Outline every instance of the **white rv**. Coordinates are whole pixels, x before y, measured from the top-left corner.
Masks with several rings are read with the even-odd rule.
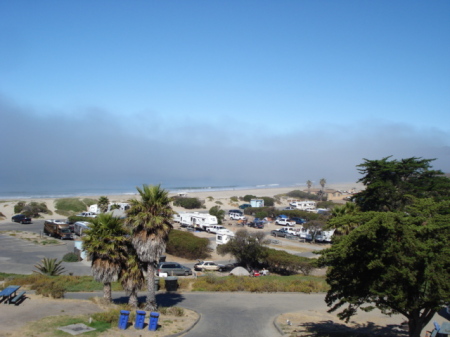
[[[180,216],[180,225],[182,226],[189,227],[193,227],[197,229],[206,230],[206,226],[217,225],[218,223],[217,217],[209,214],[208,214],[196,212],[192,213],[181,213]]]
[[[235,236],[233,232],[226,230],[229,232],[220,232],[216,234],[216,244],[225,244],[227,243]]]
[[[294,201],[289,204],[299,210],[308,211],[314,211],[316,208],[316,203],[315,201],[310,201],[308,200],[304,201]]]
[[[320,231],[316,233],[315,240],[318,242],[325,242],[329,243],[332,241],[332,237],[335,231],[335,229],[334,229],[330,231]]]

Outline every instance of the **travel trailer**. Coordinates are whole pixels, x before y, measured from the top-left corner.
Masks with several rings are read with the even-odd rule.
[[[290,202],[290,204],[293,208],[294,207],[299,210],[308,211],[314,211],[316,208],[316,203],[315,201],[311,201],[305,200],[307,201],[294,201]]]
[[[324,242],[329,243],[332,241],[332,237],[335,231],[334,229],[330,231],[320,231],[316,233],[315,240],[318,242]]]
[[[84,231],[88,229],[89,229],[90,222],[84,221],[79,221],[74,223],[74,233],[80,237],[81,237]]]
[[[206,213],[193,212],[195,213],[181,213],[180,216],[180,225],[184,227],[191,227],[202,230],[206,230],[206,226],[217,225],[218,223],[217,217]]]
[[[225,244],[227,243],[235,236],[233,232],[226,230],[229,232],[226,232],[228,233],[220,232],[216,234],[216,244]]]

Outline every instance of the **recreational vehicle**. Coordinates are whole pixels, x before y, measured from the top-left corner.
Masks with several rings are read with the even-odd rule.
[[[315,201],[311,201],[305,200],[307,201],[296,201],[290,202],[290,205],[294,207],[299,210],[308,211],[314,211],[316,208],[316,203]]]
[[[84,221],[79,221],[74,223],[74,233],[80,237],[81,237],[84,231],[90,228],[89,227],[90,222]]]
[[[180,214],[181,218],[180,219],[180,225],[186,227],[193,227],[197,229],[204,230],[206,230],[206,226],[217,225],[218,223],[217,217],[209,214],[208,214],[196,212],[192,213],[184,213]]]
[[[224,233],[220,232],[216,234],[216,244],[225,244],[227,243],[235,236],[233,232],[229,231],[226,233]]]

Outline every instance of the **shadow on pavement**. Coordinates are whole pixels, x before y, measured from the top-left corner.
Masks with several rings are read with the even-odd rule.
[[[298,327],[294,327],[293,331],[302,332],[303,336],[326,337],[340,337],[344,336],[348,337],[365,336],[380,336],[401,337],[408,336],[408,332],[399,325],[394,325],[380,326],[370,322],[366,324],[357,325],[352,327],[349,327],[344,324],[337,323],[332,321],[322,321],[315,323],[303,323]]]
[[[156,294],[156,301],[158,305],[158,306],[167,307],[175,306],[184,301],[185,297],[182,295],[177,293],[167,292],[165,293],[160,293]],[[115,298],[114,298],[113,302],[116,304],[124,304],[128,303],[129,297],[127,296],[123,296]],[[144,296],[139,296],[138,299],[139,303],[145,303],[146,299],[146,295],[142,295]]]

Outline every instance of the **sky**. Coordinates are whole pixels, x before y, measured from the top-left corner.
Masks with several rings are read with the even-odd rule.
[[[446,0],[426,1],[311,1],[214,1],[31,1],[0,1],[0,117],[2,141],[0,148],[0,184],[9,190],[56,185],[63,189],[84,185],[89,186],[159,184],[166,186],[207,186],[305,183],[308,179],[316,183],[323,177],[329,183],[354,182],[361,178],[356,166],[367,159],[423,157],[436,158],[432,167],[450,173],[450,2]]]

